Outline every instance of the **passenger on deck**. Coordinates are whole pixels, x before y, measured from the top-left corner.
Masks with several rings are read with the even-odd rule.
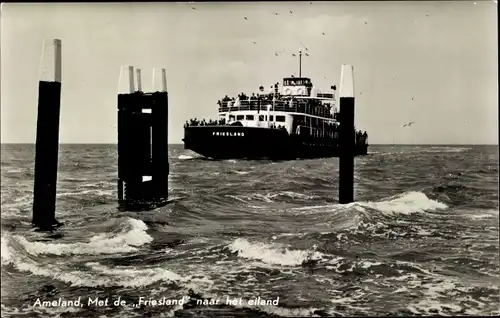
[[[356,134],[356,145],[359,145],[361,136],[361,131],[357,131]]]

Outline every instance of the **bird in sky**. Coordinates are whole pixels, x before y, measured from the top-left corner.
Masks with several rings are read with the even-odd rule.
[[[290,14],[294,13],[290,10],[290,12],[289,10]]]
[[[412,100],[414,100],[414,97],[412,97]]]
[[[246,20],[248,20],[248,18],[246,17],[243,18]]]
[[[403,125],[403,127],[409,127],[414,123],[416,122],[410,122],[408,123]]]
[[[325,35],[324,31],[322,34],[323,35]]]
[[[302,42],[300,42],[301,46],[304,47],[305,50],[308,51],[308,49],[305,45],[304,46]]]
[[[192,10],[196,10],[196,8],[194,7],[192,7]]]
[[[274,13],[275,16],[276,14],[276,16],[280,14],[278,13]]]
[[[254,41],[250,41],[252,42],[251,43],[256,44],[258,43]]]
[[[364,23],[367,24],[368,24],[366,20]]]

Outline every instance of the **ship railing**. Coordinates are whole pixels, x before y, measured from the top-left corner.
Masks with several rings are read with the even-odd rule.
[[[330,139],[334,140],[339,138],[339,130],[321,128],[304,125],[298,125],[294,133],[295,135],[299,135],[305,137],[310,137],[318,139]],[[360,136],[355,139],[355,143],[357,146],[364,145],[368,145],[368,136]]]
[[[219,112],[246,111],[246,110],[257,111],[267,111],[267,106],[271,104],[272,110],[277,111],[292,112],[312,115],[327,118],[336,119],[336,114],[331,114],[327,108],[319,105],[315,106],[305,102],[295,101],[283,101],[261,100],[259,105],[259,100],[242,100],[236,105],[231,102],[220,102]]]
[[[294,133],[294,134],[307,137],[319,138],[336,139],[338,138],[338,133],[337,131],[320,128],[310,126],[306,125],[298,125]]]

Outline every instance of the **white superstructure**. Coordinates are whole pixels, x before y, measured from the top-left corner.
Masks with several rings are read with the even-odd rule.
[[[234,124],[241,125],[245,127],[257,127],[286,129],[289,134],[296,133],[298,125],[307,127],[311,129],[318,129],[323,130],[325,125],[331,125],[336,123],[336,115],[337,111],[335,103],[336,101],[335,97],[336,87],[332,86],[327,92],[322,92],[317,88],[313,86],[310,78],[302,78],[291,77],[283,79],[283,83],[280,93],[279,84],[275,84],[273,90],[266,94],[260,93],[249,97],[244,95],[240,95],[234,99],[226,98],[219,102],[219,119],[224,119],[227,124]]]

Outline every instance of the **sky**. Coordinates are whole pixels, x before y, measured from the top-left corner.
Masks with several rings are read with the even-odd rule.
[[[302,59],[302,76],[310,77],[315,86],[325,89],[339,83],[342,64],[353,64],[356,100],[356,128],[368,131],[370,144],[498,144],[498,79],[497,2],[488,0],[480,1],[323,2],[173,3],[11,3],[1,5],[1,143],[35,143],[38,87],[43,40],[62,39],[62,80],[60,134],[60,143],[116,143],[117,97],[121,67],[131,65],[142,69],[142,84],[144,92],[152,89],[152,68],[166,68],[169,96],[169,143],[182,143],[184,122],[191,118],[217,118],[217,101],[225,95],[234,96],[241,92],[257,92],[260,85],[267,87],[298,72],[298,59],[291,54],[306,46],[310,55]],[[416,122],[408,128],[402,125],[411,121]]]

